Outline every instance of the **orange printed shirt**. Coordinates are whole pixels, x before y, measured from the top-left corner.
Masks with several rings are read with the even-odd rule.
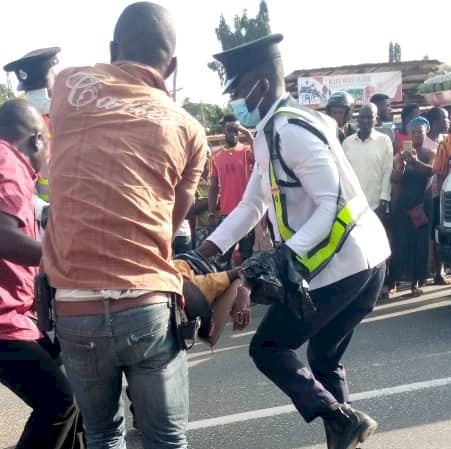
[[[57,77],[53,93],[50,119],[52,124],[52,152],[49,183],[52,205],[43,248],[45,270],[52,286],[57,288],[94,290],[101,289],[141,289],[182,293],[182,278],[171,261],[172,221],[176,189],[181,188],[194,197],[197,184],[204,167],[208,147],[204,131],[198,122],[172,101],[166,90],[164,81],[156,71],[147,66],[125,61],[115,63],[65,69]]]

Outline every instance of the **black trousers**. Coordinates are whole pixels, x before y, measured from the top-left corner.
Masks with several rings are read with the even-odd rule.
[[[258,368],[273,382],[290,397],[297,409],[307,422],[319,416],[326,416],[337,403],[349,402],[349,393],[345,370],[341,362],[342,357],[350,342],[354,330],[364,317],[372,311],[379,295],[384,280],[385,263],[374,268],[363,271],[338,282],[311,292],[311,296],[317,308],[317,313],[311,323],[307,324],[297,319],[286,304],[276,304],[271,306],[252,339],[250,347],[250,354]],[[295,350],[308,341],[307,354],[310,368],[298,359]]]
[[[73,410],[74,405],[72,392],[66,377],[62,371],[57,359],[57,352],[47,336],[46,338],[40,341],[12,341],[0,340],[0,382],[10,389],[24,401],[33,410],[28,420],[16,449],[52,449],[66,420]]]

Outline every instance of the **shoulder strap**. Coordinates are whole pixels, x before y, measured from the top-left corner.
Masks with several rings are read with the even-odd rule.
[[[280,136],[277,132],[274,137],[275,155],[270,157],[273,160],[278,160],[282,168],[288,176],[295,181],[285,181],[278,179],[277,182],[280,186],[287,187],[301,187],[302,185],[299,179],[294,172],[294,171],[289,168],[283,159],[281,155],[280,148]]]
[[[329,144],[326,138],[323,133],[322,134],[319,130],[308,123],[298,118],[288,118],[288,123],[297,125],[307,130],[313,134],[324,143],[328,146]]]
[[[328,141],[322,132],[300,117],[299,105],[290,97],[290,98],[282,102],[268,122],[264,129],[265,134],[270,154],[271,160],[278,160],[282,168],[288,176],[295,181],[289,181],[277,180],[278,184],[285,187],[301,187],[302,185],[299,179],[293,171],[287,165],[281,156],[280,145],[280,136],[278,133],[274,133],[274,118],[279,113],[286,113],[296,115],[288,119],[288,123],[300,126],[310,132],[327,145],[329,145]]]

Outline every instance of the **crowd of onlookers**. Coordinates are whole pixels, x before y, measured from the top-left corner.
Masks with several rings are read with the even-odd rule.
[[[339,123],[340,128],[349,130],[343,141],[343,149],[358,178],[369,203],[384,223],[391,242],[392,255],[387,272],[385,297],[396,291],[400,282],[409,282],[412,295],[422,295],[421,287],[432,276],[435,284],[446,284],[443,264],[438,258],[434,240],[434,229],[439,224],[440,204],[440,191],[444,178],[448,175],[449,137],[450,124],[449,115],[451,108],[431,107],[422,112],[416,104],[408,104],[402,109],[400,122],[396,127],[393,123],[390,101],[386,95],[377,94],[372,97],[371,104],[362,106],[357,116],[358,132],[347,124]]]

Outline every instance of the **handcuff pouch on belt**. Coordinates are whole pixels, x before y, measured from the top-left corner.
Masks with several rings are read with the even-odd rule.
[[[181,350],[190,350],[194,345],[196,341],[197,333],[201,324],[200,318],[196,317],[192,319],[187,318],[187,317],[181,306],[180,295],[172,294],[170,303],[171,309],[171,320],[172,320],[175,337],[178,345]]]
[[[49,285],[47,275],[44,273],[39,273],[35,278],[35,309],[38,317],[37,326],[41,332],[48,332],[53,330],[54,326],[54,320],[53,303],[55,295],[55,289]]]

